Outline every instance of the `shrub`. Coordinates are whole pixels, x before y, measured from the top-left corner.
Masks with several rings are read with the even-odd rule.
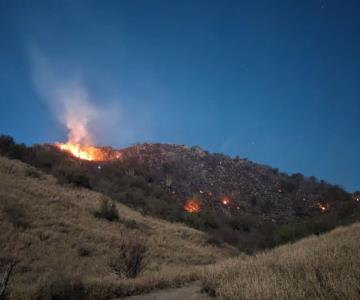
[[[22,229],[28,229],[30,226],[26,215],[23,209],[19,206],[17,202],[8,200],[4,204],[3,209],[2,209],[6,216],[8,220],[14,227]]]
[[[84,245],[80,245],[77,250],[79,256],[84,257],[89,256],[91,252],[91,250],[88,246]]]
[[[215,211],[209,209],[205,209],[199,213],[199,216],[202,220],[206,229],[216,229],[222,226],[220,219],[220,216],[217,215]]]
[[[102,200],[99,210],[94,212],[95,217],[108,220],[109,221],[115,221],[119,220],[118,210],[117,210],[115,202],[112,201],[106,198]]]
[[[145,265],[145,260],[147,252],[147,246],[145,241],[136,237],[132,237],[128,236],[123,242],[118,249],[117,255],[111,259],[109,264],[115,273],[120,276],[128,278],[135,278],[141,272]]]
[[[16,263],[15,259],[11,257],[0,257],[0,299],[7,299],[7,292],[6,290],[9,278],[11,274],[12,270]]]
[[[0,154],[6,155],[9,151],[11,146],[13,146],[15,144],[14,139],[10,136],[4,135],[0,135]]]
[[[74,166],[68,165],[59,165],[61,166],[56,166],[53,171],[55,176],[57,177],[60,183],[65,183],[72,184],[78,186],[87,188],[91,188],[89,176],[83,171],[81,169]]]
[[[26,176],[33,178],[37,178],[37,179],[41,178],[41,173],[36,169],[32,167],[28,167],[30,168],[27,168],[25,172]]]
[[[228,223],[230,227],[234,230],[242,230],[246,232],[250,232],[251,229],[255,227],[256,227],[256,218],[250,215],[244,215],[240,216],[234,216],[229,219]]]
[[[55,277],[47,279],[47,281],[40,286],[37,292],[36,299],[51,300],[81,300],[86,299],[86,294],[84,286],[82,281],[78,278],[74,278],[64,275],[57,274]]]

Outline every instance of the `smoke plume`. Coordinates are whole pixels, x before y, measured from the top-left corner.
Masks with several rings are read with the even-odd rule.
[[[37,91],[42,99],[46,102],[52,112],[59,122],[67,128],[68,132],[68,142],[83,144],[92,144],[97,143],[96,134],[105,136],[114,127],[118,125],[120,114],[119,107],[113,104],[105,103],[100,106],[90,96],[87,90],[80,80],[75,78],[71,78],[73,74],[69,74],[60,68],[51,63],[46,57],[36,50],[31,50],[32,74],[32,79]]]

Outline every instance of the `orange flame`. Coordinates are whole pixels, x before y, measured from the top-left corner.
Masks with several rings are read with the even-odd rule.
[[[326,204],[322,203],[318,203],[318,206],[321,212],[325,212],[329,209],[329,205],[325,203]]]
[[[230,204],[231,200],[228,196],[224,196],[221,200],[222,204],[226,206]]]
[[[189,199],[191,200],[187,200],[184,206],[185,211],[189,212],[190,213],[196,213],[200,212],[201,208],[199,201],[195,199]]]
[[[92,161],[101,161],[106,160],[106,156],[103,150],[99,148],[97,148],[93,146],[82,145],[75,143],[67,142],[69,143],[57,143],[56,146],[60,149],[64,151],[66,151],[70,153],[74,156],[81,159]]]

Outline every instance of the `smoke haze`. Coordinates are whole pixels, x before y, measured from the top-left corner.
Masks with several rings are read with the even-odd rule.
[[[82,82],[77,78],[73,78],[65,72],[51,63],[49,59],[37,50],[32,49],[31,53],[32,79],[37,92],[48,106],[52,113],[61,124],[66,127],[68,134],[68,142],[83,144],[95,144],[100,140],[104,141],[104,136],[108,135],[112,132],[114,127],[120,128],[120,108],[118,104],[112,103],[103,103],[100,105],[91,98],[88,91]],[[96,136],[103,136],[100,139]]]

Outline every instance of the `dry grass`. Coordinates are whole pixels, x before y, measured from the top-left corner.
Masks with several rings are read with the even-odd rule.
[[[360,224],[355,224],[349,227],[336,229],[331,232],[318,237],[313,236],[292,244],[279,247],[268,252],[249,257],[245,257],[228,260],[207,268],[203,274],[205,288],[215,293],[218,299],[330,299],[360,299],[360,293]]]
[[[238,253],[231,247],[218,248],[207,244],[205,234],[180,224],[173,224],[153,218],[143,216],[123,205],[116,204],[120,220],[111,222],[94,217],[94,212],[98,210],[104,198],[101,194],[84,189],[58,186],[55,179],[19,162],[0,157],[0,257],[13,256],[18,262],[9,283],[10,298],[25,299],[51,298],[51,293],[61,293],[67,299],[85,298],[94,299],[105,299],[147,292],[154,289],[179,286],[190,281],[201,279],[206,289],[214,293],[220,299],[360,299],[360,263],[360,224],[338,229],[318,237],[312,237],[253,256],[244,255],[221,261]],[[136,278],[128,279],[119,277],[108,262],[134,237],[147,241],[147,249],[144,267]]]
[[[121,204],[116,204],[121,220],[112,222],[94,217],[94,212],[99,208],[104,196],[86,189],[65,187],[58,185],[55,179],[17,161],[13,161],[0,157],[0,256],[13,256],[19,261],[9,282],[10,298],[30,299],[36,297],[53,278],[80,278],[89,297],[94,299],[105,298],[110,296],[134,294],[156,288],[176,285],[199,278],[199,266],[213,263],[225,257],[229,257],[237,253],[234,249],[229,247],[219,248],[206,244],[206,234],[179,224],[173,224],[153,218],[143,216],[137,212]],[[111,268],[109,261],[133,235],[147,240],[147,254],[145,267],[136,279],[121,279]],[[9,218],[9,209],[21,211],[20,218],[26,220],[26,226],[16,226],[13,219]],[[132,222],[139,226],[127,226]],[[29,176],[35,172],[37,176]]]

